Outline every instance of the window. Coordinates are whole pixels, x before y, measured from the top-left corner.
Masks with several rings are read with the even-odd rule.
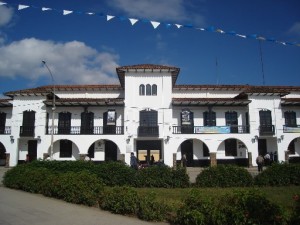
[[[145,95],[145,85],[141,84],[139,87],[139,94],[140,96]]]
[[[225,140],[225,156],[237,156],[237,140],[235,139],[229,139]]]
[[[2,112],[0,112],[0,134],[4,134],[5,132],[6,117],[6,113]]]
[[[94,130],[94,113],[90,112],[82,112],[81,115],[81,134],[93,134]]]
[[[288,127],[297,127],[296,117],[296,113],[292,111],[287,111],[284,113],[285,121],[285,125]]]
[[[70,134],[71,130],[71,113],[69,112],[60,112],[59,114],[58,129],[58,133],[61,134]]]
[[[60,143],[60,158],[68,158],[72,157],[72,142],[68,140],[61,140]]]
[[[263,135],[270,135],[274,134],[274,128],[272,124],[272,120],[271,111],[269,110],[261,110],[259,111],[260,123],[260,134]]]
[[[103,129],[104,134],[116,134],[116,111],[111,109],[106,112],[104,112],[103,117]]]
[[[210,110],[208,112],[204,112],[203,114],[204,122],[204,126],[216,126],[216,113]]]
[[[230,126],[230,129],[231,133],[238,133],[238,125],[237,112],[233,111],[229,111],[231,112],[226,112],[225,114],[226,126]]]
[[[152,95],[155,96],[157,95],[157,86],[158,85],[154,84],[152,86]]]
[[[152,85],[148,84],[146,86],[146,95],[149,96],[151,95],[151,86]]]
[[[159,136],[158,125],[158,112],[154,110],[151,110],[147,109],[149,110],[140,111],[140,125],[138,129],[138,136],[143,137],[157,137]]]
[[[23,112],[23,121],[22,126],[20,131],[20,135],[23,136],[34,136],[35,117],[35,111],[32,111],[28,110]]]
[[[194,129],[193,112],[192,112],[188,109],[183,109],[181,113],[181,133],[193,134],[194,133]]]

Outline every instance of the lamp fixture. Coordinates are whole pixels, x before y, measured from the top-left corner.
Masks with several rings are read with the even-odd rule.
[[[14,143],[14,136],[10,136],[10,139],[11,143]]]
[[[37,139],[38,143],[41,143],[41,137],[39,136],[37,136]]]

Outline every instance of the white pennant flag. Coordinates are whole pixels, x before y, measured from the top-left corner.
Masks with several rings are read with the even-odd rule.
[[[246,37],[245,35],[237,34],[235,35],[243,38],[247,38]]]
[[[107,21],[108,21],[114,18],[116,16],[107,15]]]
[[[0,5],[4,5],[8,3],[3,2],[0,2]]]
[[[74,11],[64,10],[63,11],[63,15],[67,15],[72,13]]]
[[[137,19],[129,18],[130,21],[133,26],[138,20]]]
[[[18,5],[18,10],[21,10],[29,7],[30,6],[24,5]]]
[[[160,22],[152,21],[150,21],[152,25],[154,28],[155,30],[160,24]]]
[[[177,28],[181,28],[183,26],[179,24],[175,24],[175,25]]]
[[[85,13],[89,15],[94,15],[96,13],[90,12]]]
[[[42,11],[53,10],[50,8],[42,7]]]

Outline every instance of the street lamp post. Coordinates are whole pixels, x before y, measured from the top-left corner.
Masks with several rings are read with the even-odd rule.
[[[50,155],[50,159],[53,160],[53,152],[54,136],[54,126],[55,110],[55,84],[53,76],[51,71],[48,66],[47,67],[46,61],[43,60],[42,62],[49,72],[51,76],[53,87],[53,92],[52,113],[52,121],[51,136],[51,140]]]

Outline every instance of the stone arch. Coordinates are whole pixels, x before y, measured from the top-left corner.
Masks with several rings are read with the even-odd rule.
[[[60,161],[67,160],[79,160],[80,158],[80,152],[78,147],[73,141],[66,138],[65,139],[61,139],[55,140],[55,142],[53,144],[53,149],[52,158],[55,160],[62,160]],[[49,148],[49,154],[51,154],[51,145]]]
[[[300,160],[300,137],[297,137],[295,138],[289,142],[287,149],[287,156],[289,157],[287,157],[289,162],[296,162],[294,163],[298,162],[299,164]]]
[[[0,166],[5,166],[6,164],[6,150],[4,145],[0,142]]]
[[[93,161],[116,161],[120,159],[121,159],[120,150],[118,146],[114,141],[107,139],[101,139],[97,140],[90,145],[87,152],[88,153],[87,156]]]

